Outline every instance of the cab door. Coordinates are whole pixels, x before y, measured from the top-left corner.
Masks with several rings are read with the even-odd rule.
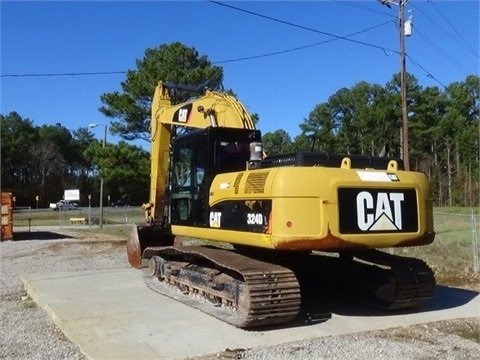
[[[174,142],[171,157],[170,182],[171,224],[205,226],[206,224],[205,207],[207,202],[206,197],[208,191],[207,176],[209,172],[209,156],[208,137],[205,131],[194,132]]]

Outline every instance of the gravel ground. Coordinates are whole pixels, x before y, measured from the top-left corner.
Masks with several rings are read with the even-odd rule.
[[[86,359],[77,346],[68,340],[47,315],[27,296],[18,275],[22,273],[39,273],[65,271],[116,269],[128,267],[125,251],[125,242],[112,236],[54,228],[34,228],[31,234],[16,232],[18,238],[23,240],[0,243],[0,359]],[[226,349],[224,352],[195,358],[196,360],[219,359],[247,359],[251,360],[270,359],[294,360],[309,359],[480,359],[480,317],[475,318],[452,320],[371,332],[311,339],[274,346],[251,349]]]

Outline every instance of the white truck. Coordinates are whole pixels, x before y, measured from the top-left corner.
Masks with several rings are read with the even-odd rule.
[[[50,209],[51,207],[54,211],[73,210],[74,210],[78,208],[78,204],[72,201],[68,200],[61,200],[56,203],[50,203]]]

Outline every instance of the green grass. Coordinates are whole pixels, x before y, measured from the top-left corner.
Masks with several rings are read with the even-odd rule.
[[[37,306],[36,302],[29,296],[28,295],[23,297],[22,298],[22,306],[27,309],[34,308],[38,307]]]
[[[434,207],[434,209],[433,209],[435,213],[446,213],[451,214],[466,215],[470,215],[472,212],[477,215],[480,214],[480,208],[476,207]]]
[[[119,238],[124,238],[126,241],[132,229],[132,224],[128,224],[126,225],[106,225],[101,230],[98,226],[90,228],[88,227],[82,227],[74,228],[75,231],[84,233],[88,234],[93,232],[96,234],[102,234],[113,235]]]
[[[452,286],[466,286],[480,289],[480,275],[474,273],[474,250],[473,243],[476,234],[477,253],[477,257],[480,258],[480,220],[478,209],[468,208],[447,208],[443,207],[434,209],[434,228],[436,235],[433,243],[425,246],[395,249],[395,254],[419,258],[427,262],[434,270],[436,279],[439,284]],[[472,224],[472,220],[471,213],[474,209],[475,223]],[[471,228],[473,224],[477,225],[475,229]]]

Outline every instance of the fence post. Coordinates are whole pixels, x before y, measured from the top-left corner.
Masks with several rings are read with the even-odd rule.
[[[476,223],[476,219],[473,209],[471,212],[471,221],[472,237],[472,241],[473,261],[473,266],[475,274],[479,274],[479,269],[478,248],[478,241],[476,229],[477,224]]]
[[[89,227],[90,231],[92,229],[91,214],[91,206],[89,203],[88,214],[88,219]]]
[[[31,232],[31,222],[32,220],[31,207],[29,207],[29,213],[28,217],[29,225],[29,232]]]

